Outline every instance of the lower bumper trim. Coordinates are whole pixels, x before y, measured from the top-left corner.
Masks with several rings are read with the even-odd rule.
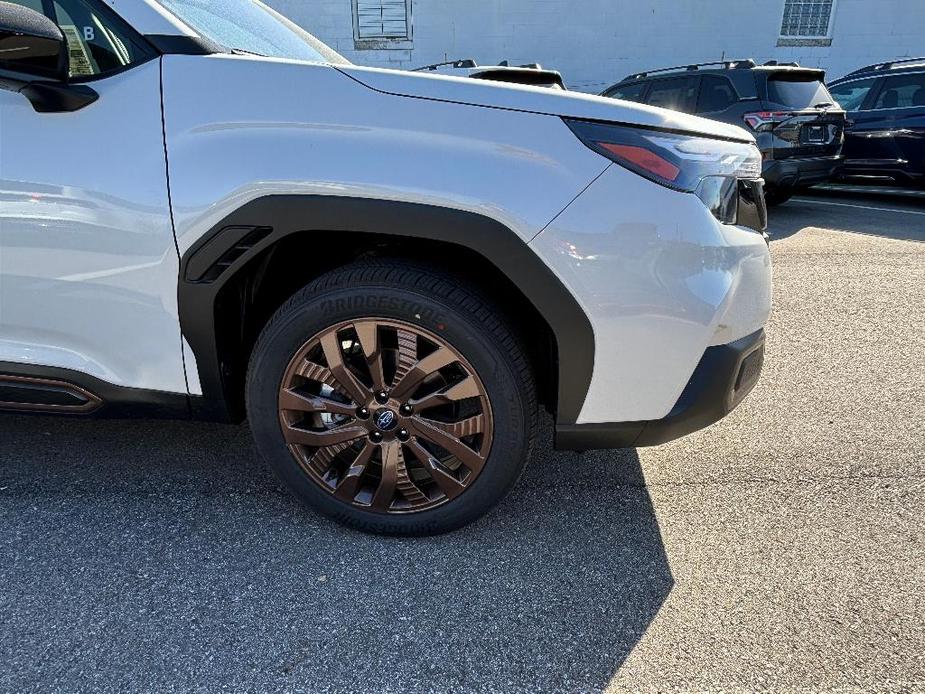
[[[844,159],[841,155],[821,157],[798,157],[767,161],[763,168],[762,176],[768,186],[783,188],[822,183],[832,179]]]
[[[582,450],[653,446],[668,442],[709,426],[726,416],[749,394],[759,380],[764,358],[765,335],[762,329],[753,334],[729,344],[711,347],[706,350],[674,408],[664,419],[634,422],[591,424],[559,424],[556,428],[556,448],[562,450]]]

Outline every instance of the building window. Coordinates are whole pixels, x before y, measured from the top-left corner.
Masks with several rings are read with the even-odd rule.
[[[411,0],[353,0],[355,40],[360,41],[410,41],[412,37],[411,33]]]
[[[781,39],[827,39],[831,36],[830,32],[835,0],[785,0],[780,35]]]

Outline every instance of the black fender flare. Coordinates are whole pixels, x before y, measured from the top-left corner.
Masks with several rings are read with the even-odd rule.
[[[591,382],[595,351],[593,327],[582,308],[554,273],[513,230],[495,219],[476,213],[427,204],[341,196],[285,194],[264,196],[250,201],[224,218],[182,255],[180,266],[179,313],[182,332],[196,358],[203,397],[192,399],[195,416],[206,419],[228,419],[228,409],[215,328],[215,302],[223,286],[253,258],[290,234],[303,233],[362,233],[427,239],[459,245],[478,253],[512,281],[549,324],[556,340],[559,357],[557,422],[570,425],[576,422]]]

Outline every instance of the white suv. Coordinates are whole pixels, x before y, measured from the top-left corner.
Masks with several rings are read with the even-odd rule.
[[[575,450],[658,444],[711,424],[733,409],[759,378],[772,287],[758,151],[751,136],[737,127],[657,108],[529,86],[353,66],[273,10],[250,0],[24,0],[0,5],[0,409],[77,415],[177,417],[249,422],[261,453],[291,489],[318,510],[363,530],[403,534],[434,533],[458,527],[486,513],[512,487],[530,454],[539,402],[555,415],[556,446]]]

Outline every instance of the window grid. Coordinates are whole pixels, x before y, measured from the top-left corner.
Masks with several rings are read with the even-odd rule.
[[[354,4],[356,33],[356,39],[410,39],[409,0],[355,0]]]
[[[786,38],[828,38],[835,0],[785,0],[780,36]]]

